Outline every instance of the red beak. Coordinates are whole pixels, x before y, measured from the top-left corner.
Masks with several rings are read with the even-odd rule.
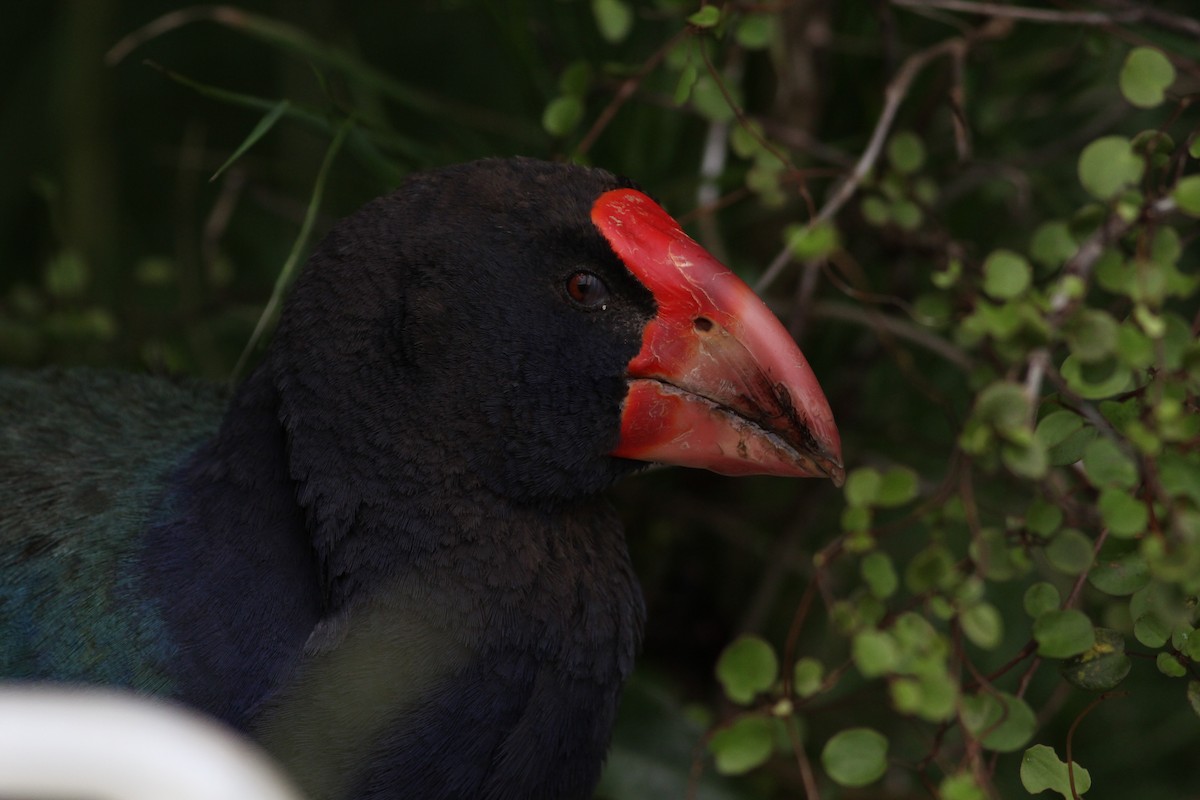
[[[672,218],[647,196],[632,189],[606,191],[594,204],[591,218],[621,259],[655,296],[659,311],[644,330],[641,350],[627,366],[629,390],[623,405],[620,440],[613,456],[702,468],[729,475],[758,474],[829,477],[840,487],[844,479],[840,441],[830,407],[807,361],[785,328],[748,286],[689,237]]]

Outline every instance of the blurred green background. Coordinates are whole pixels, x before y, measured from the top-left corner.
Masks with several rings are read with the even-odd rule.
[[[788,322],[826,389],[841,428],[848,463],[915,478],[895,510],[882,503],[868,526],[903,572],[919,571],[930,540],[945,543],[951,582],[929,590],[909,574],[900,596],[885,592],[868,627],[885,628],[906,610],[934,619],[955,688],[995,671],[1010,693],[1021,673],[1002,670],[1032,639],[1022,596],[1033,580],[1048,580],[1069,594],[1073,579],[1050,574],[1026,525],[1031,498],[1070,496],[1070,478],[1022,475],[981,457],[977,473],[957,445],[980,388],[997,379],[1027,380],[1021,366],[1038,347],[1065,347],[1054,331],[1023,338],[970,330],[987,255],[999,247],[1025,252],[1042,222],[1071,221],[1067,254],[1032,271],[1036,286],[1050,287],[1058,268],[1119,200],[1096,203],[1079,182],[1078,153],[1098,136],[1162,128],[1184,148],[1196,139],[1200,17],[1191,2],[1096,2],[1082,9],[1105,17],[1095,24],[1029,22],[956,11],[953,3],[807,1],[723,4],[707,19],[698,2],[545,0],[522,2],[248,2],[234,9],[149,0],[12,3],[0,32],[6,88],[0,110],[0,364],[88,364],[229,379],[312,207],[314,235],[416,169],[505,154],[577,159],[629,175],[662,201],[704,245],[753,283],[778,259],[765,296]],[[895,680],[865,674],[847,639],[862,623],[861,525],[847,521],[841,492],[826,484],[654,470],[617,490],[651,613],[641,671],[629,693],[602,793],[609,797],[795,797],[817,786],[821,797],[1020,797],[1019,750],[995,758],[955,728],[896,710]],[[1200,798],[1200,724],[1179,687],[1158,680],[1151,653],[1133,666],[1146,681],[1137,702],[1108,700],[1083,722],[1074,756],[1092,771],[1096,797]],[[820,660],[835,679],[796,717],[781,708],[768,747],[777,754],[738,779],[718,778],[702,737],[739,714],[712,674],[722,649],[740,633],[762,634],[781,655],[785,675],[800,654]],[[826,776],[819,757],[833,731],[861,725],[887,733],[891,766],[883,780],[856,790]],[[1043,666],[1021,690],[1039,715],[1036,740],[1062,749],[1068,728],[1092,699]],[[1178,73],[1166,104],[1139,109],[1123,98],[1118,79],[1132,46],[1152,45],[1170,53]],[[899,78],[897,116],[859,191],[815,237],[795,233],[829,198],[869,145],[891,82]],[[1029,558],[1006,577],[987,570],[976,549],[983,529],[1000,531]],[[997,640],[963,644],[961,614],[985,583]],[[1178,273],[1196,276],[1195,220],[1179,226]],[[1151,195],[1195,167],[1183,154],[1142,186]],[[1190,289],[1155,306],[1191,323],[1198,307]],[[1102,596],[1088,610],[1096,624],[1133,625]],[[1063,500],[1068,522],[1099,542],[1097,520]],[[1106,295],[1088,302],[1125,321],[1131,302]],[[212,178],[272,112],[278,116],[232,164]],[[941,619],[931,603],[943,589],[951,610]],[[1070,14],[1076,6],[1054,3],[1038,10]],[[344,143],[331,153],[335,133],[348,123]],[[1133,217],[1148,199],[1128,199]]]

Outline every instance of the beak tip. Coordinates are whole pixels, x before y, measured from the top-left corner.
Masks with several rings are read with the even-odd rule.
[[[828,476],[835,486],[840,489],[844,485],[846,475],[844,466],[838,462],[830,462],[828,472]]]

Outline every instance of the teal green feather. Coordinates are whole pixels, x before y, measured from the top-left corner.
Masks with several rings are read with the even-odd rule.
[[[216,431],[225,402],[220,391],[197,382],[177,383],[113,372],[54,370],[36,374],[0,372],[0,675],[15,677],[110,683],[158,692],[171,690],[169,678],[155,666],[169,658],[169,645],[158,610],[132,598],[130,580],[139,545],[138,536],[161,503],[164,482],[197,445]]]

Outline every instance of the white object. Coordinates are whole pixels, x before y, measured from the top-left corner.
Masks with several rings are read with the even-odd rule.
[[[302,800],[302,796],[274,763],[255,745],[224,726],[191,710],[128,693],[113,690],[16,683],[0,685],[0,799],[17,797],[35,800],[69,797],[84,797],[116,800]]]

